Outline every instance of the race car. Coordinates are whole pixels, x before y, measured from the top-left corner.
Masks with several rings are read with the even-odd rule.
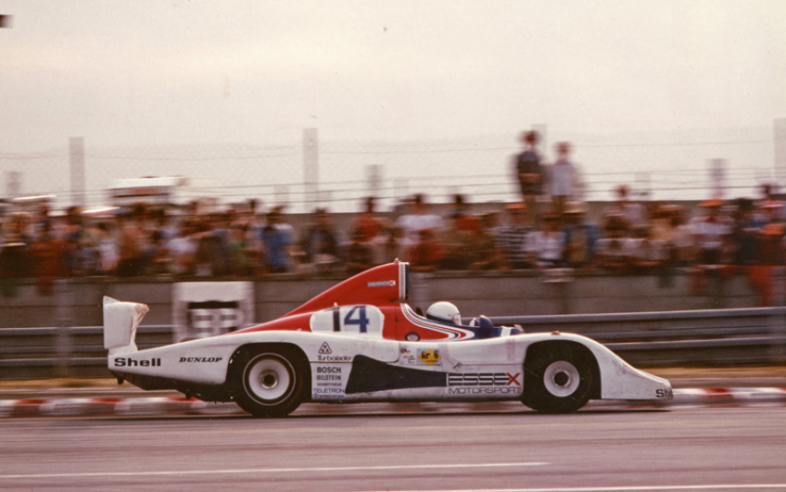
[[[259,417],[284,417],[304,402],[438,401],[518,400],[536,411],[555,413],[576,412],[591,399],[660,400],[673,398],[670,382],[636,369],[599,343],[580,335],[556,332],[526,334],[518,330],[494,326],[484,317],[474,326],[463,326],[457,317],[445,322],[419,316],[406,305],[407,263],[399,262],[372,269],[323,293],[281,319],[250,329],[138,351],[134,341],[137,327],[148,310],[147,305],[104,298],[104,344],[108,351],[108,369],[121,383],[126,380],[146,390],[173,389],[206,401],[234,401],[249,414]],[[396,271],[395,278],[389,278],[390,269]]]

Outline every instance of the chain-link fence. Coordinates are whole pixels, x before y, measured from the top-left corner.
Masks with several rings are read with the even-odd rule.
[[[7,198],[25,195],[54,195],[56,209],[80,202],[88,206],[109,205],[108,190],[117,179],[176,175],[213,180],[219,187],[223,204],[256,198],[266,206],[286,203],[290,212],[305,212],[319,205],[337,212],[356,212],[361,197],[373,195],[381,199],[381,210],[388,210],[405,197],[417,192],[427,194],[431,202],[446,202],[453,193],[464,193],[471,202],[506,202],[519,199],[514,178],[512,156],[521,150],[517,135],[482,135],[460,138],[386,142],[331,140],[320,133],[317,154],[318,182],[305,185],[303,142],[296,141],[275,145],[203,145],[156,147],[129,146],[106,147],[84,139],[84,190],[73,189],[69,143],[41,152],[18,154],[0,152],[0,196]],[[614,188],[627,183],[641,200],[701,199],[721,193],[724,198],[759,197],[756,187],[762,183],[782,181],[776,172],[774,149],[776,145],[771,126],[698,131],[636,132],[609,134],[549,131],[540,148],[547,162],[554,160],[553,143],[569,140],[575,149],[573,158],[581,170],[585,201],[612,200]],[[720,168],[711,173],[712,160],[723,160]]]

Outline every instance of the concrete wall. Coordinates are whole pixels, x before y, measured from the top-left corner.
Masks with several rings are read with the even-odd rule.
[[[609,313],[758,307],[758,298],[742,275],[724,279],[711,279],[705,295],[693,295],[690,291],[690,278],[685,271],[674,276],[672,287],[661,288],[656,276],[610,276],[603,274],[580,274],[570,281],[550,283],[534,272],[443,272],[435,274],[412,274],[411,305],[425,309],[434,300],[450,300],[458,306],[464,316],[498,316]],[[172,325],[172,279],[140,279],[120,282],[115,279],[77,279],[59,282],[54,296],[42,296],[37,293],[33,281],[20,283],[15,297],[0,296],[0,327],[98,326],[102,324],[101,304],[104,294],[118,299],[147,303],[151,309],[144,321],[145,325]],[[255,283],[255,317],[257,322],[271,320],[284,314],[321,292],[341,281],[343,277],[303,279],[293,275],[269,276]]]

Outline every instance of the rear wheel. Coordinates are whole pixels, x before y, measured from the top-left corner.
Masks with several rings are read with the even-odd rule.
[[[295,410],[303,400],[306,383],[305,379],[307,372],[296,355],[287,350],[278,349],[274,350],[264,350],[251,355],[245,362],[241,362],[240,379],[240,391],[237,396],[236,400],[239,406],[252,415],[259,417],[283,417]]]
[[[546,413],[566,413],[575,412],[586,404],[591,396],[595,381],[594,360],[591,354],[582,347],[569,344],[560,344],[541,347],[525,361],[525,385],[522,400],[524,404],[535,410]]]

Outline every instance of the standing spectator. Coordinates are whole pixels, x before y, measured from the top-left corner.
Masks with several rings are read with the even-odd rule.
[[[424,195],[420,194],[416,194],[413,198],[411,205],[412,207],[411,213],[400,216],[395,225],[402,231],[402,245],[405,251],[412,251],[412,248],[418,244],[422,238],[421,231],[428,229],[432,231],[431,237],[433,238],[443,228],[443,222],[440,216],[429,213]]]
[[[377,215],[375,198],[368,197],[363,200],[364,205],[362,213],[356,216],[353,220],[352,228],[353,234],[361,234],[358,238],[361,242],[369,243],[374,241],[382,235],[387,225],[385,220]]]
[[[595,254],[596,242],[598,239],[598,233],[596,225],[586,219],[585,207],[582,203],[574,202],[568,202],[565,207],[563,232],[565,233],[565,260],[568,266],[572,268],[585,268],[592,267],[595,262]]]
[[[498,229],[497,237],[497,245],[502,255],[502,269],[523,269],[530,268],[534,265],[529,261],[526,250],[526,242],[529,234],[534,229],[527,222],[525,205],[520,203],[515,203],[506,205],[507,224]]]
[[[551,196],[553,201],[554,213],[561,215],[565,212],[565,204],[572,198],[579,198],[577,189],[579,185],[576,166],[568,159],[572,148],[568,142],[561,142],[556,145],[557,155],[558,157],[551,170]]]
[[[544,224],[538,229],[530,233],[527,242],[527,248],[528,252],[538,268],[554,268],[563,266],[564,262],[565,244],[565,233],[559,230],[559,217],[554,214],[549,213],[544,216]]]
[[[626,234],[632,234],[633,230],[646,227],[648,226],[647,214],[643,206],[639,203],[630,200],[630,188],[626,185],[620,185],[616,191],[618,199],[614,204],[607,208],[604,214],[607,217],[620,217],[623,221],[623,226],[626,230]]]
[[[485,270],[498,269],[503,265],[502,251],[497,247],[498,221],[496,210],[484,214],[480,219],[481,229],[473,232],[474,240],[475,255],[474,260],[470,265],[470,270]]]
[[[475,260],[475,232],[471,230],[463,229],[460,224],[463,217],[463,212],[457,209],[451,213],[446,226],[440,237],[440,243],[443,249],[443,254],[441,264],[441,268],[447,270],[467,270]]]
[[[392,226],[387,229],[387,230],[384,236],[384,241],[377,249],[375,257],[375,261],[379,264],[390,263],[400,258],[404,258],[403,237],[402,238],[403,233],[398,227]]]
[[[756,252],[754,261],[748,267],[750,283],[758,293],[761,306],[775,306],[775,301],[773,275],[773,268],[783,264],[784,256],[784,238],[786,234],[786,227],[781,219],[782,202],[774,200],[768,200],[761,205],[767,222],[755,232],[755,242]]]
[[[373,252],[372,248],[367,241],[363,240],[368,236],[361,228],[354,228],[350,236],[350,241],[343,249],[343,263],[345,272],[351,275],[355,275],[370,268],[375,265]]]
[[[170,266],[171,273],[181,276],[186,276],[195,274],[196,265],[195,261],[195,257],[198,245],[198,240],[196,234],[198,230],[198,226],[193,218],[187,218],[181,224],[179,234],[170,240],[167,244],[171,259]]]
[[[291,252],[291,248],[294,243],[294,231],[290,225],[284,222],[281,212],[281,208],[277,207],[268,213],[266,226],[262,230],[261,238],[264,245],[265,255],[265,267],[268,273],[281,273],[288,272],[292,265]]]
[[[366,244],[371,250],[372,254],[372,261],[376,264],[384,263],[385,253],[385,244],[391,239],[388,235],[391,229],[391,224],[385,219],[377,215],[376,206],[376,202],[374,197],[368,197],[364,199],[364,205],[363,212],[354,218],[352,225],[353,234],[359,234],[358,240],[362,243]]]
[[[693,218],[689,223],[692,233],[696,258],[693,275],[692,289],[694,293],[699,294],[703,293],[706,287],[706,272],[719,270],[726,261],[726,253],[730,252],[730,242],[732,230],[732,224],[729,218],[721,215],[722,199],[709,199],[700,204],[705,211],[704,215]]]
[[[219,276],[229,274],[229,245],[228,232],[224,228],[224,224],[220,216],[216,215],[211,216],[203,217],[198,226],[197,243],[197,248],[195,254],[196,274],[199,276]]]
[[[65,242],[65,258],[66,272],[68,276],[80,276],[86,273],[86,266],[89,261],[88,257],[90,252],[85,246],[85,232],[82,219],[79,208],[75,206],[67,207],[66,214],[66,221],[63,239]]]
[[[660,205],[653,213],[651,232],[652,240],[659,241],[662,246],[662,260],[658,268],[658,277],[659,287],[664,288],[672,287],[674,283],[674,268],[683,262],[688,260],[684,251],[690,248],[690,242],[685,240],[684,227],[681,227],[681,214],[682,208],[676,205]]]
[[[27,224],[24,214],[18,213],[12,216],[8,230],[4,231],[3,243],[0,249],[0,279],[3,295],[9,297],[17,296],[18,279],[31,277],[30,244],[30,238],[26,231]]]
[[[724,263],[724,253],[728,251],[732,225],[729,219],[721,214],[722,200],[718,199],[705,200],[700,206],[706,211],[703,215],[694,218],[690,221],[694,242],[694,246],[697,252],[696,262],[701,265],[719,265]]]
[[[40,295],[53,295],[54,291],[54,280],[63,275],[65,270],[63,260],[63,253],[65,249],[65,245],[63,240],[55,238],[51,232],[51,225],[49,221],[41,221],[40,226],[39,235],[31,247],[31,255],[34,262],[34,268],[37,281],[37,289]]]
[[[99,255],[99,273],[103,275],[111,275],[115,274],[119,258],[118,253],[118,246],[117,241],[114,236],[109,223],[102,221],[97,224],[96,229],[96,235],[97,247]]]
[[[234,223],[229,230],[230,273],[237,276],[246,277],[253,274],[253,255],[249,243],[247,232],[248,223]]]
[[[314,223],[310,225],[301,243],[301,250],[304,254],[304,260],[315,267],[317,271],[323,272],[332,270],[338,266],[339,258],[339,247],[340,241],[337,233],[332,225],[331,218],[326,209],[322,208],[315,209],[315,218]]]
[[[665,259],[665,246],[662,241],[654,240],[650,229],[646,228],[640,228],[634,231],[633,236],[627,239],[623,247],[626,263],[630,272],[638,274],[647,274],[657,270]]]
[[[464,195],[460,194],[455,194],[453,197],[453,201],[451,214],[454,214],[457,219],[457,223],[456,225],[459,230],[476,233],[482,232],[483,227],[482,220],[478,217],[468,213],[468,207],[466,203]]]
[[[612,216],[607,219],[605,226],[605,236],[597,241],[596,261],[599,266],[606,269],[612,273],[626,273],[628,269],[624,248],[627,230],[623,218],[618,216]]]
[[[524,145],[524,150],[515,157],[515,167],[522,196],[528,211],[534,224],[538,223],[538,219],[537,199],[542,193],[543,171],[541,163],[541,157],[537,151],[537,145],[539,141],[539,134],[535,131],[529,131],[524,133],[522,138]]]
[[[417,272],[431,272],[437,270],[443,259],[444,254],[443,249],[435,237],[434,229],[425,228],[419,231],[420,241],[411,247],[408,254],[412,271]]]
[[[764,216],[754,213],[753,202],[751,199],[741,198],[736,201],[736,206],[732,218],[732,227],[730,240],[732,245],[732,264],[739,266],[749,266],[757,263],[758,233],[767,222]]]
[[[230,226],[232,218],[231,212],[225,213],[215,213],[211,215],[210,225],[212,232],[217,238],[216,244],[218,257],[216,262],[213,267],[213,275],[227,275],[230,271]]]
[[[145,268],[145,239],[144,234],[139,222],[143,215],[143,209],[141,205],[136,206],[131,214],[123,214],[119,216],[118,253],[119,258],[118,260],[117,275],[120,277],[130,277],[142,275]]]
[[[169,251],[165,241],[163,232],[159,229],[154,229],[151,233],[149,239],[149,249],[147,254],[148,258],[147,262],[148,268],[148,273],[152,275],[164,275],[170,273],[170,263],[171,259]]]

